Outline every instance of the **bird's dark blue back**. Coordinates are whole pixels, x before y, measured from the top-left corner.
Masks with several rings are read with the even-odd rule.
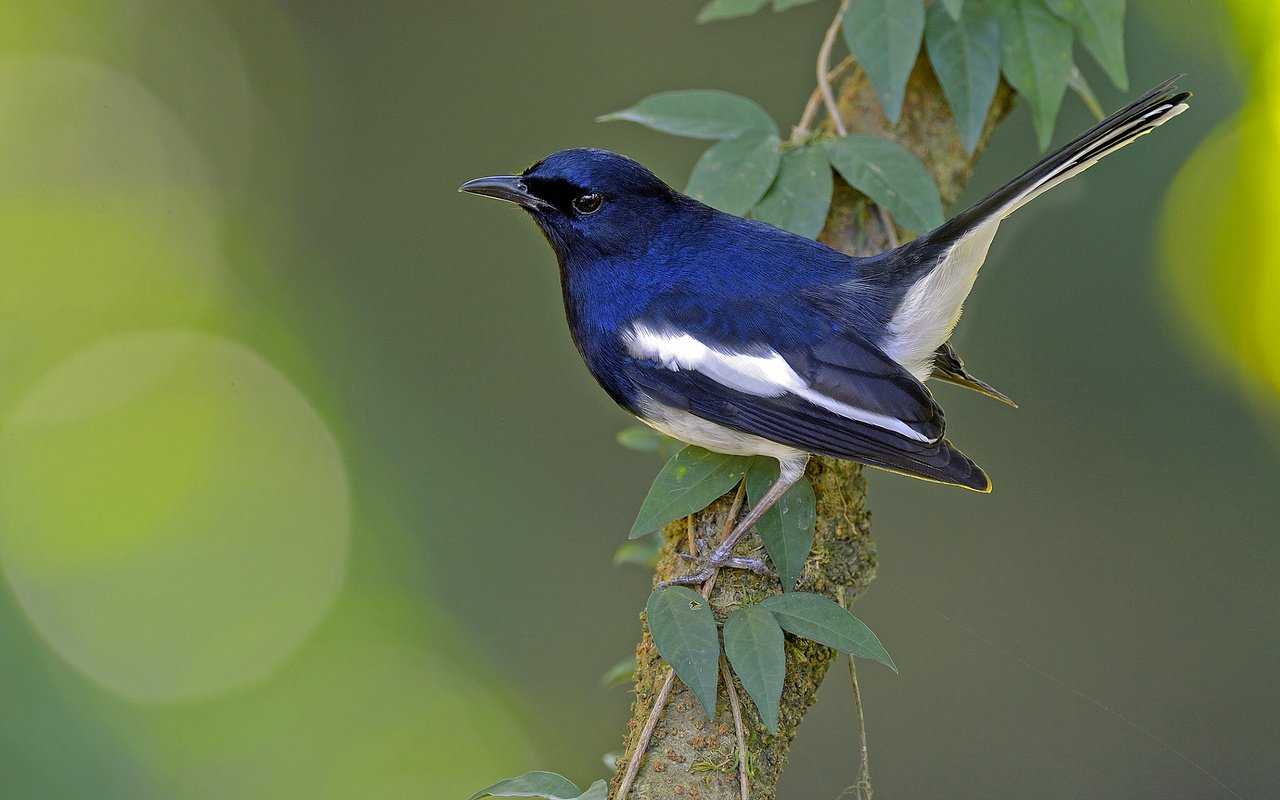
[[[568,323],[574,340],[589,368],[613,398],[629,408],[632,391],[626,380],[626,354],[619,337],[636,319],[696,332],[707,340],[735,350],[765,341],[775,348],[795,349],[840,333],[845,325],[869,338],[882,329],[896,299],[873,282],[860,279],[870,259],[855,259],[812,240],[758,222],[722,213],[671,189],[634,161],[603,151],[584,149],[557,152],[522,174],[530,190],[568,211],[573,196],[590,190],[607,198],[598,212],[585,218],[571,213],[533,214],[559,258]]]
[[[573,339],[594,377],[615,401],[644,421],[681,439],[722,452],[771,455],[795,468],[804,453],[826,453],[984,491],[988,484],[980,470],[944,440],[944,414],[922,382],[882,350],[879,342],[901,298],[901,288],[872,278],[882,257],[856,259],[800,236],[718,211],[675,191],[630,159],[594,149],[556,152],[520,175],[477,179],[463,189],[516,202],[532,215],[556,253],[561,272],[566,313]]]

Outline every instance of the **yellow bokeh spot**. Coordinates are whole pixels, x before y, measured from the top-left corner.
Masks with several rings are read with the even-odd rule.
[[[349,530],[348,484],[340,452],[323,421],[285,377],[250,350],[220,337],[172,330],[121,335],[90,346],[47,372],[15,406],[0,443],[0,564],[24,611],[54,649],[85,674],[121,695],[140,700],[175,700],[209,695],[265,677],[307,637],[329,608],[343,580]]]
[[[0,421],[13,400],[33,379],[70,352],[102,336],[133,329],[195,324],[210,317],[225,292],[226,275],[204,218],[181,197],[171,197],[172,219],[187,219],[189,228],[156,227],[151,204],[118,195],[110,205],[79,198],[47,196],[0,208],[0,280],[5,287],[0,296]]]
[[[7,51],[46,49],[54,42],[66,42],[68,22],[74,20],[81,22],[84,29],[110,30],[113,20],[119,25],[118,9],[97,0],[11,0],[0,5],[0,49]]]
[[[1180,173],[1169,195],[1163,222],[1164,249],[1168,278],[1178,301],[1197,329],[1235,369],[1252,393],[1275,400],[1280,394],[1280,227],[1275,223],[1280,217],[1280,8],[1271,0],[1233,0],[1228,5],[1251,67],[1246,103],[1235,120],[1228,123],[1200,147]]]

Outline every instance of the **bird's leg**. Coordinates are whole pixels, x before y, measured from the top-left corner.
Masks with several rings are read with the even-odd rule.
[[[780,469],[779,477],[761,499],[724,539],[714,552],[704,559],[697,559],[702,566],[698,571],[660,583],[658,589],[673,585],[691,585],[703,583],[720,567],[742,568],[764,573],[768,570],[759,559],[739,558],[731,555],[736,546],[766,512],[802,477],[809,457],[805,454],[794,458],[779,459]]]

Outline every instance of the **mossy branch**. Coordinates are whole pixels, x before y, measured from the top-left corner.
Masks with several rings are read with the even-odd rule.
[[[709,721],[692,693],[677,679],[645,753],[629,796],[638,800],[685,798],[733,800],[740,797],[737,770],[737,740],[723,684],[715,720]],[[944,205],[954,203],[970,176],[975,156],[966,155],[944,96],[926,58],[920,58],[909,81],[902,117],[897,125],[888,125],[866,75],[857,70],[840,84],[837,99],[844,127],[851,133],[871,134],[894,140],[919,157],[938,184]],[[850,603],[866,589],[876,574],[876,552],[866,502],[866,485],[860,465],[824,458],[812,459],[807,470],[817,496],[817,526],[814,546],[797,587]],[[835,654],[830,649],[801,638],[787,637],[786,674],[777,735],[768,733],[751,702],[743,702],[751,799],[772,800],[791,744]],[[870,254],[887,249],[899,236],[862,196],[837,179],[837,188],[821,240],[850,254]],[[633,712],[624,750],[630,756],[669,672],[646,631],[638,647]],[[737,570],[723,570],[709,600],[720,623],[736,608],[756,602],[780,590],[777,579]],[[654,580],[663,580],[686,572],[689,566],[676,555],[687,540],[687,525],[681,520],[666,527],[666,543]],[[712,539],[722,531],[731,501],[724,497],[692,520],[698,534]],[[1006,116],[1012,104],[1012,91],[1001,83],[979,146],[979,153],[994,126]],[[739,551],[747,555],[765,555],[754,534]],[[627,758],[620,760],[610,790],[613,797],[627,766]],[[850,750],[856,749],[850,730]]]

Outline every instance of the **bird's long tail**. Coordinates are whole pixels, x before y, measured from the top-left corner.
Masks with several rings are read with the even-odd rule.
[[[880,282],[900,292],[887,324],[885,335],[876,345],[923,381],[936,367],[935,352],[949,337],[1002,219],[1040,194],[1089,168],[1103,157],[1119,149],[1184,111],[1190,94],[1173,90],[1174,78],[1159,85],[1138,100],[1109,117],[938,228],[874,260],[863,280]]]
[[[1190,92],[1176,92],[1173,87],[1179,76],[1162,83],[1131,104],[1113,114],[1042,160],[930,234],[944,239],[960,235],[990,219],[1002,219],[1044,192],[1086,170],[1105,156],[1118,150],[1186,110]]]

